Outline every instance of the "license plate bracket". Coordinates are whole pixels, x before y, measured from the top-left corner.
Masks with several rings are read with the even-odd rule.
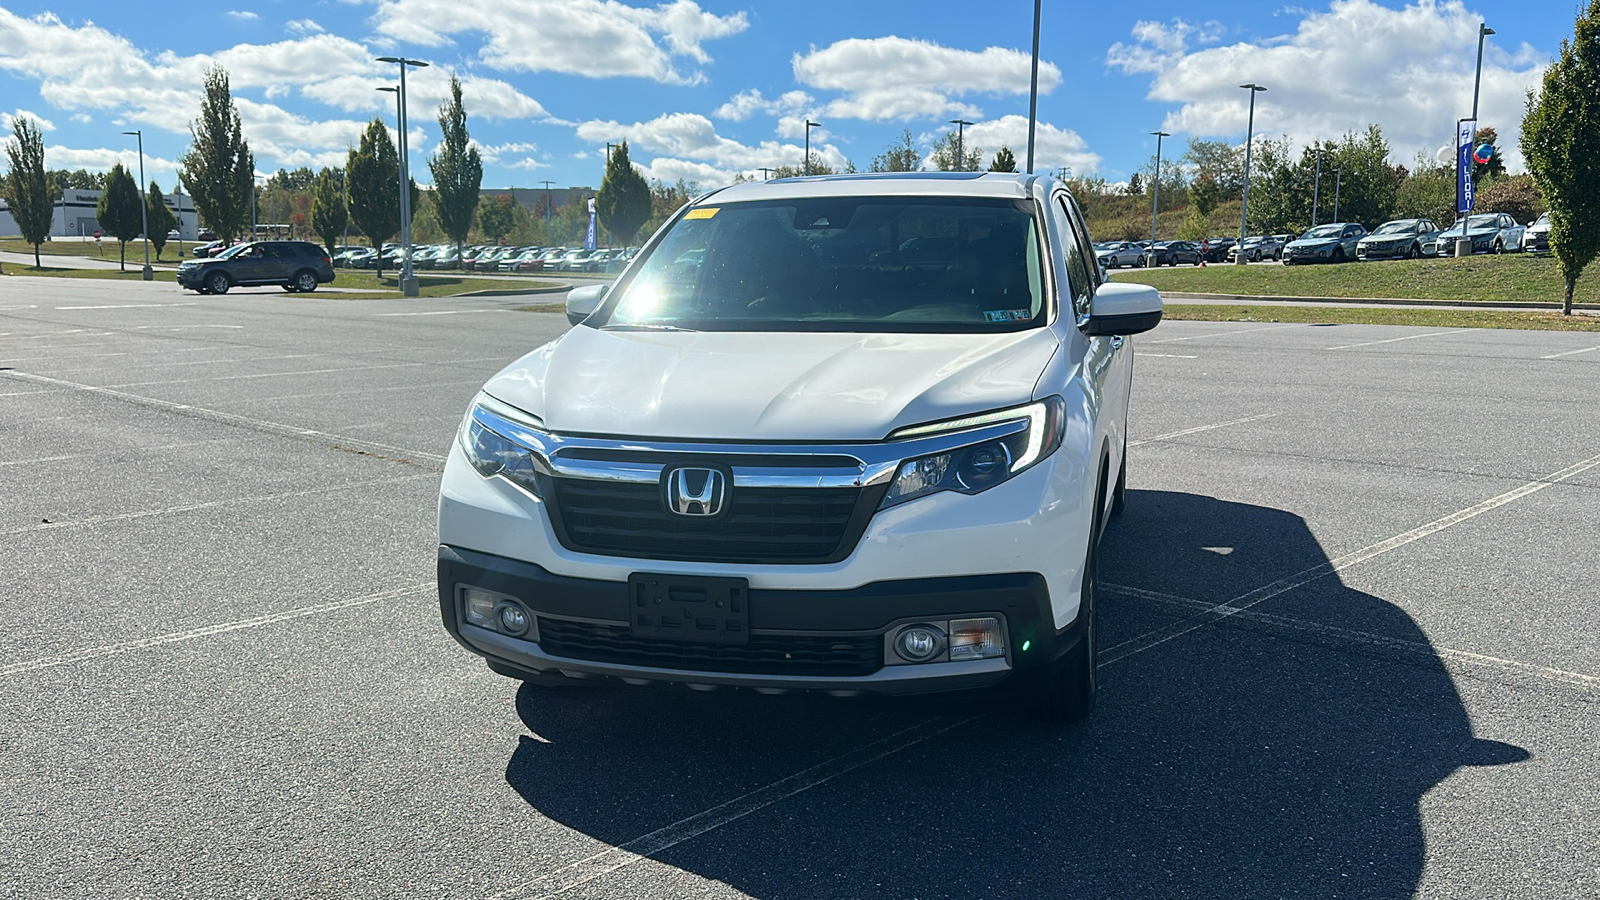
[[[630,632],[635,637],[675,641],[728,644],[748,643],[749,619],[748,607],[749,593],[748,580],[742,578],[689,576],[645,573],[635,573],[629,576]]]

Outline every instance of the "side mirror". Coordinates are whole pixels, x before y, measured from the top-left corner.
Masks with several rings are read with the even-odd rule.
[[[1103,258],[1098,261],[1099,279],[1100,283],[1103,284],[1109,280],[1109,273],[1107,263]]]
[[[568,293],[566,301],[566,313],[570,324],[577,325],[582,322],[600,306],[610,286],[603,284],[594,284],[573,289]]]
[[[1162,319],[1163,306],[1159,291],[1147,285],[1121,282],[1110,282],[1101,286],[1092,298],[1089,319],[1082,327],[1085,334],[1091,336],[1120,336],[1141,333],[1155,328]]]

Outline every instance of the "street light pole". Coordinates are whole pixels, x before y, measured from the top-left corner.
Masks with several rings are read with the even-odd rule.
[[[772,169],[767,167],[760,167],[757,169],[763,173],[763,180],[770,180]]]
[[[149,260],[148,199],[145,193],[146,188],[142,144],[142,129],[122,134],[136,136],[138,140],[140,183],[139,195],[141,199],[141,215],[142,229],[144,233],[144,262],[142,272],[142,281],[153,281],[153,273]]]
[[[403,263],[401,282],[403,296],[414,297],[419,295],[418,283],[412,268],[411,227],[411,215],[409,191],[409,166],[406,127],[406,70],[408,66],[420,68],[429,66],[427,62],[400,57],[381,57],[376,61],[399,64],[400,73],[398,97],[399,109],[399,151],[402,259]]]
[[[1313,215],[1311,226],[1315,227],[1318,223],[1320,180],[1320,170],[1322,158],[1324,151],[1320,146],[1315,149],[1316,155],[1316,165],[1314,182],[1313,205]]]
[[[397,167],[398,173],[399,195],[402,213],[402,231],[404,224],[404,206],[408,197],[405,168],[402,159]],[[377,91],[391,93],[396,96],[397,126],[401,123],[400,93],[398,86],[385,86],[376,88]],[[375,266],[380,275],[383,249],[381,240],[377,248],[378,256]]]
[[[1028,142],[1026,166],[1026,174],[1033,174],[1035,155],[1035,131],[1037,112],[1039,53],[1041,12],[1042,0],[1035,0],[1033,25],[1030,88],[1030,108],[1028,128]]]
[[[1484,42],[1486,36],[1496,34],[1495,30],[1487,27],[1486,23],[1480,23],[1477,59],[1474,87],[1474,95],[1472,113],[1475,128],[1478,115],[1479,98]]]
[[[1255,94],[1266,90],[1266,88],[1255,83],[1248,83],[1239,86],[1250,91],[1249,113],[1247,131],[1246,155],[1241,210],[1241,226],[1239,242],[1239,251],[1236,255],[1236,262],[1241,265],[1248,264],[1248,256],[1242,251],[1247,229],[1248,195],[1250,180],[1250,172],[1253,144],[1253,114]]]
[[[805,156],[803,166],[803,174],[809,177],[811,168],[809,136],[811,128],[820,126],[820,123],[816,123],[812,121],[807,117],[805,124]]]
[[[1149,133],[1158,137],[1155,172],[1152,188],[1153,199],[1152,204],[1151,233],[1150,246],[1147,251],[1147,266],[1154,268],[1154,247],[1156,240],[1156,233],[1159,198],[1159,182],[1161,163],[1161,151],[1162,139],[1170,134],[1163,131],[1158,131]]]
[[[1342,185],[1342,165],[1336,169],[1336,193],[1334,213],[1334,222],[1340,222],[1338,211],[1339,207],[1340,193]]]
[[[955,171],[966,171],[965,166],[966,164],[964,154],[964,127],[974,124],[974,123],[959,118],[955,120],[949,120],[949,124],[958,124],[958,148]]]
[[[545,218],[546,231],[545,240],[551,241],[550,229],[552,198],[550,188],[553,182],[549,180],[544,180],[541,182],[544,186],[546,191]]]

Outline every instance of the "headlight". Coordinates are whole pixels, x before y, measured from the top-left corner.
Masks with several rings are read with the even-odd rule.
[[[472,467],[484,478],[502,476],[535,496],[539,495],[531,451],[487,427],[477,419],[475,413],[481,408],[486,408],[488,398],[481,396],[465,418],[459,433],[459,440],[465,455]]]
[[[1061,397],[1052,397],[1030,405],[899,430],[890,436],[891,440],[937,433],[967,430],[1010,421],[1025,421],[1027,427],[1006,436],[904,461],[900,466],[880,507],[885,508],[944,490],[974,494],[1003,483],[1047,457],[1061,445],[1066,403]]]

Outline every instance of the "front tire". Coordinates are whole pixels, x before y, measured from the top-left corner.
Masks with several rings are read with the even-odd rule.
[[[206,286],[210,293],[221,295],[227,293],[231,286],[231,279],[224,273],[219,272],[210,276],[206,282]]]

